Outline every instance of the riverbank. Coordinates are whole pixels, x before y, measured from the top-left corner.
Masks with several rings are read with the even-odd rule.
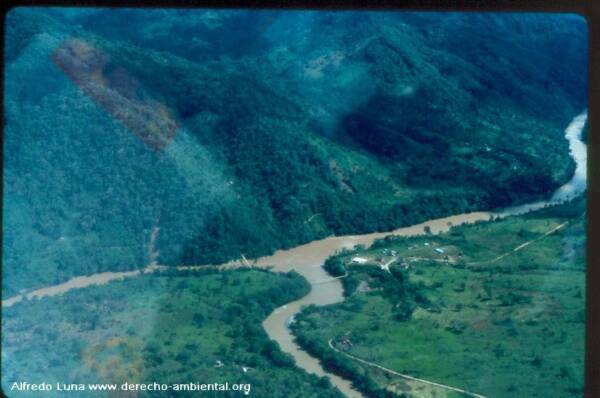
[[[251,396],[259,397],[322,398],[343,398],[342,394],[325,380],[299,370],[290,356],[282,353],[261,327],[261,322],[277,307],[307,294],[310,288],[305,279],[295,273],[283,274],[261,269],[240,268],[225,271],[205,266],[203,270],[154,272],[84,289],[74,289],[65,294],[22,303],[3,310],[2,328],[2,388],[11,397],[59,398],[67,396],[62,391],[22,392],[10,389],[13,383],[22,380],[24,374],[31,383],[102,384],[165,384],[214,383],[246,386]],[[87,389],[74,394],[79,398],[97,398],[108,394]],[[138,391],[136,397],[165,396],[169,392],[159,389],[152,391]],[[223,394],[229,397],[244,395],[230,391]]]

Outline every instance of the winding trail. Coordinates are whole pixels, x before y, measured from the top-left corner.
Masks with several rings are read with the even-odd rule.
[[[565,131],[565,135],[569,142],[570,152],[576,163],[576,170],[571,180],[556,191],[550,199],[490,212],[473,212],[437,219],[387,232],[379,232],[361,235],[333,236],[289,249],[276,251],[273,255],[257,258],[251,266],[268,267],[277,272],[296,271],[310,282],[312,289],[306,296],[275,309],[262,323],[269,337],[278,343],[281,349],[294,357],[297,366],[310,373],[328,377],[335,386],[349,398],[360,398],[364,396],[352,387],[351,382],[324,370],[318,359],[311,356],[297,345],[288,327],[289,323],[304,306],[311,305],[323,306],[343,301],[343,290],[340,278],[345,277],[332,278],[321,266],[329,256],[342,249],[361,244],[368,247],[376,240],[390,235],[403,236],[414,236],[423,234],[426,226],[435,234],[448,231],[453,226],[488,220],[492,217],[504,217],[521,214],[563,201],[577,195],[585,190],[586,179],[587,149],[580,136],[588,114],[584,112],[573,119]],[[169,268],[156,263],[157,253],[152,246],[160,230],[156,224],[151,234],[150,265],[138,270],[123,272],[107,272],[77,277],[60,284],[35,290],[2,300],[2,308],[9,307],[24,299],[40,298],[58,295],[77,288],[107,283],[111,281],[134,277],[147,273]],[[249,262],[244,258],[242,260],[221,265],[223,267],[250,266]],[[183,266],[175,267],[180,270],[201,268],[205,266]],[[381,368],[392,374],[403,375],[392,370]],[[414,378],[416,380],[435,385],[436,383]],[[480,394],[472,396],[483,398]],[[380,366],[375,364],[368,364],[372,366]]]
[[[457,392],[470,396],[478,398],[487,398],[487,397],[473,392],[443,384],[430,381],[405,374],[397,372],[372,362],[368,361],[347,353],[337,348],[333,345],[332,338],[328,342],[329,347],[333,350],[351,359],[369,366],[377,368],[387,373],[403,378],[414,381]]]

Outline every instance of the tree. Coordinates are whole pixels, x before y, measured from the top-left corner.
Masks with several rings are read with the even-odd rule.
[[[336,256],[332,256],[327,259],[323,267],[329,274],[335,277],[341,276],[345,274],[346,270],[343,262],[340,257]]]

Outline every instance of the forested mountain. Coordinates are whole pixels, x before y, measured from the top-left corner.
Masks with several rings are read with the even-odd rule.
[[[254,257],[329,235],[384,230],[452,213],[497,207],[545,195],[568,179],[574,168],[563,132],[569,120],[586,107],[587,30],[583,18],[562,15],[394,13],[355,12],[210,10],[74,9],[17,8],[8,13],[5,49],[5,83],[3,287],[5,298],[21,290],[65,280],[71,276],[107,270],[124,270],[148,265],[152,252],[158,253],[158,262],[166,265],[220,263],[244,255]]]

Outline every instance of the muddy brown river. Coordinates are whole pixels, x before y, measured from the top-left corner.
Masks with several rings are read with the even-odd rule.
[[[301,349],[295,342],[287,325],[304,306],[334,304],[343,300],[343,291],[341,281],[330,277],[321,267],[327,257],[344,248],[350,248],[359,244],[369,246],[376,240],[390,235],[405,236],[424,234],[424,229],[427,225],[434,234],[447,231],[454,225],[459,225],[488,219],[492,216],[503,217],[525,213],[576,196],[586,189],[587,148],[580,138],[587,116],[586,111],[573,119],[565,131],[565,135],[569,142],[570,153],[576,163],[576,170],[570,181],[555,191],[550,199],[490,212],[474,212],[437,219],[387,232],[365,234],[361,235],[335,236],[312,242],[286,250],[280,250],[271,255],[256,259],[253,265],[261,267],[271,267],[274,272],[296,271],[310,282],[312,289],[305,297],[277,308],[261,323],[271,339],[275,340],[284,352],[291,354],[299,367],[310,373],[320,376],[327,376],[336,387],[349,398],[364,397],[359,392],[353,389],[350,382],[324,370],[318,360]],[[25,293],[2,301],[3,308],[10,306],[25,298],[46,297],[64,293],[72,289],[107,283],[114,280],[137,276],[146,272],[151,272],[165,267],[152,264],[141,270],[122,272],[108,272],[74,278],[66,282]],[[240,263],[229,263],[236,266]]]

